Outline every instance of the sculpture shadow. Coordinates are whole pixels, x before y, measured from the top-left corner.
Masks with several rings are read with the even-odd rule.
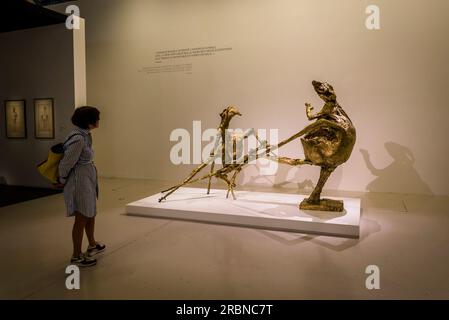
[[[260,214],[260,213],[272,216],[273,217],[279,217],[279,213],[285,212],[284,217],[293,217],[298,216],[299,208],[298,210],[299,203],[295,204],[270,201],[260,201],[240,199],[239,202],[266,204],[275,205],[271,208],[259,210],[252,210],[247,207],[232,203],[233,207],[238,207],[242,209],[252,211],[256,214]],[[320,220],[325,221],[331,220],[336,218],[341,217],[347,214],[346,209],[342,212],[329,212],[306,210],[302,211],[308,215],[306,216],[312,216]]]
[[[362,227],[359,239],[354,239],[339,237],[334,237],[319,235],[315,235],[299,234],[276,231],[258,230],[256,231],[276,241],[285,245],[292,246],[307,243],[312,243],[334,251],[340,252],[355,246],[373,234],[381,231],[381,225],[376,221],[362,217],[360,225]]]
[[[315,187],[315,183],[309,178],[303,178],[303,171],[301,167],[292,167],[285,165],[279,164],[276,174],[272,175],[261,175],[257,174],[250,177],[244,184],[239,184],[245,180],[245,175],[249,174],[246,170],[242,171],[241,176],[238,181],[238,185],[255,186],[267,186],[276,188],[280,189],[284,189],[295,190],[301,193],[308,194],[312,192]],[[265,180],[267,183],[265,184],[260,183]],[[258,173],[260,168],[256,167]],[[293,175],[291,174],[293,171]]]
[[[368,169],[376,178],[366,186],[366,190],[370,192],[387,192],[410,193],[418,194],[433,195],[432,191],[426,182],[424,182],[414,167],[415,158],[411,150],[407,147],[394,142],[386,142],[384,147],[393,160],[393,162],[384,168],[377,168],[372,162],[368,150],[360,149],[363,158]]]

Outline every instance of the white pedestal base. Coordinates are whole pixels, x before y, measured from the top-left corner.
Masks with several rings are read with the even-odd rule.
[[[299,210],[299,203],[307,196],[292,194],[270,193],[243,191],[235,191],[236,200],[226,198],[226,190],[212,189],[208,196],[205,189],[199,188],[181,188],[159,204],[158,199],[163,195],[157,194],[126,205],[126,214],[133,215],[175,219],[199,221],[204,222],[284,231],[354,238],[359,238],[360,212],[360,199],[331,197],[332,199],[343,200],[345,210],[339,213],[333,212]]]

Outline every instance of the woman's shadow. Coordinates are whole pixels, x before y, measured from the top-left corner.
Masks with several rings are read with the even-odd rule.
[[[387,166],[380,169],[375,167],[371,161],[369,152],[364,149],[360,149],[360,151],[367,167],[376,178],[366,186],[366,190],[373,192],[393,192],[404,193],[425,194],[429,195],[433,194],[429,186],[421,178],[417,171],[413,166],[415,162],[415,157],[410,149],[397,143],[391,142],[385,142],[385,148],[394,161]]]

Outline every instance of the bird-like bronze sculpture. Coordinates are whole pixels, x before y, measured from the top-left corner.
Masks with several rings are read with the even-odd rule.
[[[321,167],[320,177],[316,186],[311,195],[300,204],[300,209],[306,209],[330,211],[343,211],[343,202],[329,199],[320,199],[321,192],[323,187],[330,175],[337,167],[348,160],[352,152],[356,139],[356,131],[352,122],[349,117],[337,101],[335,92],[331,84],[314,81],[312,83],[315,90],[320,97],[325,103],[321,110],[315,114],[312,113],[313,107],[308,103],[306,103],[306,114],[309,120],[317,120],[305,128],[305,133],[301,140],[304,149],[305,159],[313,164]]]

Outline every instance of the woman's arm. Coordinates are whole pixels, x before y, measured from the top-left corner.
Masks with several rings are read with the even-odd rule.
[[[76,164],[78,162],[79,158],[84,146],[84,138],[78,135],[72,142],[65,147],[64,155],[60,162],[59,167],[59,183],[65,184],[69,174],[72,169]]]

